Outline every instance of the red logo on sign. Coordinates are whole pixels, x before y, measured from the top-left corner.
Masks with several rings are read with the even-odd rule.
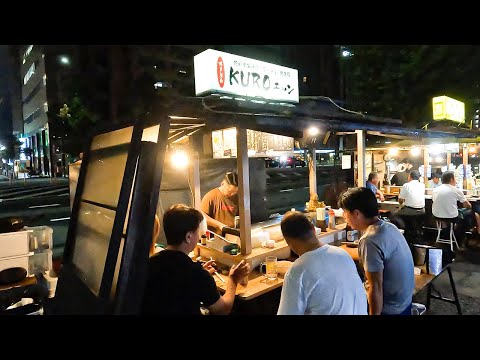
[[[225,83],[225,74],[224,63],[222,57],[218,57],[217,64],[217,75],[218,83],[222,89]]]

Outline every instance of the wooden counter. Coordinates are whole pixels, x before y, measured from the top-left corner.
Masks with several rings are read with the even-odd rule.
[[[421,269],[422,273],[419,275],[414,275],[415,277],[415,286],[414,290],[413,295],[417,294],[420,291],[432,281],[436,276],[432,274],[427,274],[426,271],[426,267],[425,265],[418,267]],[[345,245],[341,245],[340,248],[341,248],[348,252],[349,254],[355,262],[358,262],[359,260],[358,248],[352,248],[348,247]]]
[[[252,249],[252,253],[247,255],[237,254],[239,255],[231,255],[231,254],[222,252],[204,245],[197,244],[196,255],[208,259],[211,257],[218,263],[230,266],[237,264],[242,260],[244,260],[249,263],[252,268],[259,266],[267,256],[276,256],[279,260],[288,258],[291,252],[285,240],[275,242],[275,248],[266,248],[260,247]]]
[[[257,248],[252,249],[252,253],[247,256],[226,254],[199,244],[199,249],[203,258],[211,256],[217,261],[224,264],[229,265],[226,261],[232,262],[232,264],[240,262],[242,259],[250,262],[252,270],[249,276],[249,281],[246,288],[238,284],[236,294],[239,300],[251,300],[274,289],[281,287],[283,283],[283,273],[278,275],[277,280],[268,280],[255,268],[264,260],[266,256],[276,256],[274,251],[282,250],[286,246],[288,249],[288,254],[290,254],[290,250],[285,240],[276,242],[276,249]],[[337,230],[329,229],[316,237],[322,241],[332,238],[332,242],[344,239],[346,223],[337,226]],[[216,276],[213,276],[217,285],[217,289],[223,293],[225,290],[225,284],[219,280]],[[225,279],[227,275],[220,275]],[[212,255],[204,256],[211,253]]]
[[[251,254],[245,255],[240,254],[236,255],[231,255],[204,245],[198,244],[194,255],[208,259],[211,257],[220,264],[231,266],[238,263],[242,260],[249,262],[252,268],[255,268],[263,262],[266,256],[275,256],[280,260],[289,258],[291,252],[285,240],[275,241],[275,248],[265,248],[261,247],[253,248]],[[338,225],[335,230],[329,229],[316,237],[324,243],[331,243],[337,241],[341,241],[346,238],[346,223]]]
[[[347,252],[352,258],[354,261],[358,262],[359,260],[358,247],[348,247],[347,245],[343,244],[340,246],[338,246]]]
[[[269,280],[258,271],[255,270],[250,273],[248,285],[246,287],[239,285],[237,286],[236,295],[238,299],[243,300],[250,300],[261,295],[266,293],[274,289],[281,287],[283,283],[283,275],[279,275],[276,280]],[[214,278],[217,284],[217,288],[220,292],[224,293],[226,288],[224,283],[219,280],[215,275]],[[222,275],[223,279],[227,276]]]

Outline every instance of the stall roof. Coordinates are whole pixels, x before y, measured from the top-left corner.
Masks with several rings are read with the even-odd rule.
[[[376,117],[345,109],[328,97],[300,97],[300,103],[295,105],[284,103],[271,103],[263,100],[234,98],[223,95],[211,95],[204,97],[191,97],[181,98],[176,101],[174,107],[169,111],[171,122],[180,127],[186,124],[194,125],[204,124],[211,130],[235,126],[241,123],[250,129],[290,136],[302,139],[304,130],[313,125],[318,126],[321,130],[335,132],[339,134],[353,134],[354,130],[366,130],[367,134],[386,137],[401,140],[408,140],[421,144],[427,144],[439,139],[452,142],[475,142],[480,133],[476,131],[454,127],[448,127],[421,129],[402,127],[402,121],[398,119]]]

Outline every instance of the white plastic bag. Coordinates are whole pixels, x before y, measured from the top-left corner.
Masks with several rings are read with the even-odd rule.
[[[428,265],[430,274],[437,275],[442,271],[442,249],[430,249],[429,252],[429,263]]]

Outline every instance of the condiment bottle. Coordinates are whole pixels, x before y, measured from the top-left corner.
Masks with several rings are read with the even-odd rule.
[[[335,214],[332,208],[331,210],[330,208],[329,212],[328,223],[328,227],[331,229],[336,229],[335,218]]]

